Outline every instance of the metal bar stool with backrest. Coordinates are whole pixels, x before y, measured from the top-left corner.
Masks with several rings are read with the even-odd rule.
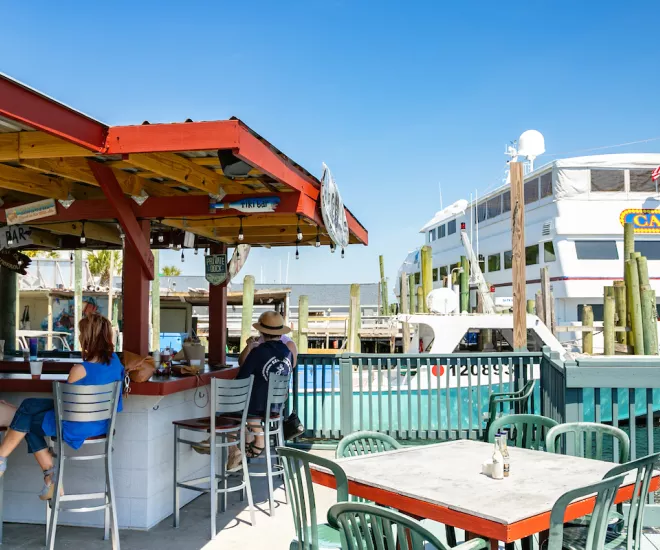
[[[113,480],[112,457],[114,430],[118,404],[122,389],[122,382],[117,382],[101,385],[78,385],[54,382],[56,438],[52,440],[55,465],[54,493],[51,501],[47,501],[47,550],[53,550],[55,541],[59,511],[90,512],[104,510],[104,539],[108,540],[111,530],[112,546],[113,550],[120,550],[118,522]],[[65,461],[89,461],[91,460],[103,460],[105,469],[105,491],[97,493],[60,495],[63,477]],[[91,455],[64,455],[63,422],[90,422],[109,420],[108,433],[104,435],[86,439],[83,445],[105,445],[102,453]],[[61,508],[62,503],[95,500],[104,499],[104,504],[79,508]]]
[[[255,526],[255,513],[245,450],[245,428],[254,375],[246,379],[228,380],[213,378],[211,382],[211,409],[209,417],[178,421],[174,421],[174,527],[178,529],[180,521],[180,489],[183,488],[202,493],[209,493],[211,502],[211,540],[217,536],[216,522],[218,495],[222,494],[225,508],[227,493],[243,490],[247,495],[250,509],[251,525]],[[178,480],[179,454],[179,447],[181,443],[210,449],[210,469],[209,476],[182,481]],[[226,472],[227,453],[230,447],[237,447],[242,454],[242,482],[229,488],[226,482],[232,474]],[[193,441],[179,437],[181,430],[209,434],[209,443]],[[217,449],[221,449],[220,458],[220,473],[216,475]],[[218,488],[218,481],[222,482],[224,488]],[[199,485],[208,483],[208,488]]]
[[[273,477],[284,476],[284,469],[277,454],[272,453],[274,449],[286,445],[283,433],[284,411],[284,406],[289,394],[290,375],[282,375],[270,374],[268,380],[268,391],[266,407],[266,418],[261,418],[262,432],[251,432],[255,435],[263,435],[265,448],[262,456],[250,459],[252,461],[265,460],[266,472],[259,472],[251,471],[249,475],[255,477],[266,477],[268,482],[269,502],[269,515],[274,516],[274,492]],[[277,406],[279,412],[273,412],[273,406]],[[272,437],[276,440],[274,446],[271,442]]]

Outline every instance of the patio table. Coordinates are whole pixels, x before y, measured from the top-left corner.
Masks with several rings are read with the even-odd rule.
[[[556,500],[569,490],[599,481],[615,465],[606,462],[510,447],[511,476],[502,480],[495,480],[481,474],[482,464],[492,456],[492,444],[466,440],[461,440],[431,445],[412,447],[381,453],[336,460],[345,471],[349,482],[349,493],[419,518],[431,519],[493,541],[512,542],[541,532],[550,528],[550,512]],[[594,509],[594,497],[569,505],[565,519],[569,521],[587,514]],[[617,495],[616,503],[632,499],[635,479],[634,474],[628,474]],[[313,482],[335,488],[335,478],[327,471],[315,469],[312,473]],[[660,484],[660,477],[652,478],[650,490],[655,491]]]

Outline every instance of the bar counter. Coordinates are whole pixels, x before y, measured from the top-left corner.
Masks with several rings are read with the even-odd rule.
[[[173,430],[172,421],[209,416],[209,385],[211,377],[234,378],[238,371],[237,365],[213,370],[206,367],[201,376],[171,377],[154,376],[147,383],[131,383],[131,391],[123,400],[123,411],[117,415],[113,460],[113,465],[119,524],[120,528],[147,530],[172,514],[173,490]],[[37,496],[44,480],[36,461],[27,455],[26,443],[22,443],[10,457],[5,477],[4,518],[6,522],[45,524],[45,507]],[[65,381],[70,367],[80,362],[79,358],[43,360],[43,373],[39,379],[33,379],[29,372],[29,364],[21,359],[0,361],[0,398],[17,406],[27,397],[50,397],[53,381]],[[100,461],[86,462],[65,462],[64,479],[64,491],[70,493],[90,493],[103,491],[103,469]],[[208,476],[209,456],[195,453],[190,446],[180,445],[179,472],[181,478]],[[102,527],[103,512],[81,514],[62,512],[58,524]],[[198,493],[181,489],[181,505],[197,497]],[[90,454],[89,446],[84,446],[79,452],[66,447],[67,454]]]

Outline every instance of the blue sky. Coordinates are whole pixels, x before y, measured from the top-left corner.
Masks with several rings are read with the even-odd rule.
[[[223,2],[114,1],[109,3],[24,1],[4,0],[0,38],[0,70],[109,124],[219,119],[237,116],[318,177],[324,161],[331,167],[345,202],[370,232],[370,247],[351,246],[344,260],[326,249],[301,249],[301,259],[295,262],[292,249],[254,250],[244,272],[270,283],[285,277],[289,252],[289,282],[370,282],[378,279],[378,254],[384,254],[391,286],[404,255],[422,241],[417,231],[439,209],[438,184],[442,185],[445,205],[500,182],[505,166],[504,145],[529,127],[545,134],[548,155],[570,156],[577,151],[660,136],[658,89],[660,49],[656,40],[659,2],[527,1],[517,6],[499,2],[381,1],[334,0]],[[202,259],[189,253],[185,264],[166,254],[165,262],[182,266],[184,274],[202,273]],[[603,152],[658,151],[658,141]]]

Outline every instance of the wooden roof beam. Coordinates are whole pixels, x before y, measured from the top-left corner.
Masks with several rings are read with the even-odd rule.
[[[46,133],[36,131],[32,132],[28,131],[23,132],[9,133],[4,133],[0,134],[0,161],[17,161],[23,159],[67,157],[79,157],[90,156],[96,153],[72,143]]]
[[[108,224],[102,224],[90,222],[85,222],[85,236],[89,239],[118,245],[121,244],[121,239],[115,226]],[[35,224],[28,224],[34,228],[59,234],[80,236],[82,231],[82,222],[61,222],[63,223]]]
[[[62,180],[45,176],[40,174],[36,174],[29,169],[17,168],[5,165],[0,165],[0,188],[8,189],[42,197],[56,199],[66,199],[72,190],[71,184]]]

